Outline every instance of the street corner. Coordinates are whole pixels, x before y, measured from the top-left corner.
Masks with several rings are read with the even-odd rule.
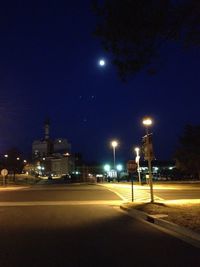
[[[147,209],[143,208],[143,210],[138,209],[138,208],[143,207],[147,207],[147,206],[151,207],[154,205],[164,207],[167,205],[163,203],[126,203],[121,205],[120,206],[120,207],[123,211],[127,213],[127,215],[135,219],[147,222],[148,223],[155,226],[158,226],[160,230],[165,232],[194,246],[198,248],[200,248],[200,234],[196,231],[192,230],[187,227],[184,226],[184,222],[179,220],[175,223],[173,222],[171,214],[176,211],[169,212],[169,211],[163,212],[163,209],[162,210],[163,213],[159,213],[158,210],[154,214],[150,214],[150,210],[149,209],[147,213]],[[177,215],[177,210],[176,212],[176,217]],[[197,213],[195,217],[199,216],[197,215]],[[151,213],[152,213],[152,209],[151,208]]]

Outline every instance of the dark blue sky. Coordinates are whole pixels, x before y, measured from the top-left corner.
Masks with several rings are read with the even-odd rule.
[[[51,122],[51,136],[67,138],[72,144],[72,150],[81,152],[86,160],[97,160],[104,161],[112,159],[112,152],[108,142],[113,138],[117,138],[120,143],[117,153],[118,160],[125,160],[131,158],[131,146],[140,144],[141,138],[144,134],[144,130],[141,124],[142,117],[147,114],[152,115],[155,121],[153,128],[156,159],[170,159],[176,145],[178,136],[186,123],[199,124],[200,50],[194,49],[183,53],[177,46],[168,44],[163,48],[159,73],[153,76],[144,73],[140,73],[126,83],[121,82],[117,76],[116,71],[109,61],[110,57],[102,49],[98,40],[93,37],[92,33],[95,27],[95,18],[90,9],[90,0],[78,1],[34,1],[6,1],[0,4],[0,87],[1,91],[0,110],[1,129],[0,134],[0,153],[12,146],[16,146],[26,153],[31,152],[31,145],[33,140],[43,137],[43,121],[49,115]],[[103,56],[109,62],[105,68],[100,68],[97,64],[97,60]]]

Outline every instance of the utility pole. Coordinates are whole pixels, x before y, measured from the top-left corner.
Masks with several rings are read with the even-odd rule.
[[[148,159],[148,163],[149,179],[150,190],[151,200],[152,204],[154,201],[153,185],[152,176],[152,168],[151,163],[152,159],[151,155],[150,140],[150,135],[148,133],[148,127],[147,130],[147,149],[148,157],[147,161]]]
[[[152,145],[151,134],[149,134],[148,127],[152,125],[152,121],[151,118],[144,118],[143,121],[144,126],[145,124],[146,130],[146,136],[144,137],[145,143],[145,149],[144,147],[145,153],[145,158],[148,162],[149,181],[150,190],[151,202],[152,203],[154,203],[154,197],[153,186],[152,173],[152,169],[151,162],[153,158],[153,150]]]

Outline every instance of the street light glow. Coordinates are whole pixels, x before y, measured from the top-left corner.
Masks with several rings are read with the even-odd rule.
[[[121,164],[118,164],[116,167],[118,171],[122,171],[123,167]]]
[[[105,166],[104,164],[104,169],[106,172],[110,171],[110,166],[111,165],[107,164]]]
[[[136,153],[139,153],[140,149],[139,147],[136,147],[135,150]]]
[[[115,140],[114,139],[111,143],[112,147],[114,147],[114,148],[118,146],[118,142]]]
[[[147,117],[143,119],[143,123],[145,126],[149,126],[152,125],[152,119],[148,117]]]

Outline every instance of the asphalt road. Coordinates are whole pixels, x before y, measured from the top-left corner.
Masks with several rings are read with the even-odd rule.
[[[56,267],[61,266],[65,267],[116,266],[124,267],[135,266],[191,266],[200,266],[200,250],[176,238],[161,231],[146,223],[132,219],[124,213],[119,210],[118,205],[119,197],[105,188],[95,185],[54,185],[47,185],[35,186],[28,189],[16,191],[0,191],[0,266],[4,267],[23,266],[41,266]]]

